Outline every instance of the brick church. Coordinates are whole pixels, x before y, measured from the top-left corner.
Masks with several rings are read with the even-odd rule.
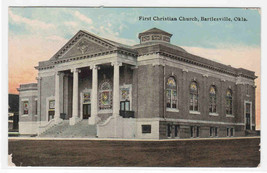
[[[18,88],[20,104],[19,113],[19,134],[24,135],[36,135],[40,137],[114,138],[135,139],[198,138],[244,136],[255,131],[255,81],[257,77],[254,72],[241,68],[235,68],[191,54],[182,48],[171,43],[172,34],[156,28],[139,33],[140,44],[129,46],[103,38],[82,30],[75,35],[49,60],[40,62],[35,68],[38,72],[37,83],[23,84]]]

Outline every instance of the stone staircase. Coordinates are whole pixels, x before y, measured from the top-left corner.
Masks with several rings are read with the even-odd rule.
[[[60,138],[96,138],[96,126],[94,125],[88,125],[88,120],[83,120],[72,126],[69,125],[69,121],[68,120],[64,120],[63,122],[59,124],[54,126],[47,130],[43,133],[39,135],[39,137],[43,137]]]

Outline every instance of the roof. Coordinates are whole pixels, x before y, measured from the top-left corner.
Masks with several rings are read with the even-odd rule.
[[[154,28],[147,30],[143,32],[139,33],[138,38],[140,39],[141,36],[151,34],[160,34],[167,35],[171,37],[173,35],[169,33],[160,29],[154,27]]]
[[[194,55],[189,53],[181,47],[171,44],[168,42],[146,42],[131,46],[119,43],[115,41],[97,36],[87,31],[80,30],[48,61],[39,62],[39,67],[46,69],[47,68],[53,68],[57,60],[59,64],[65,61],[57,58],[62,56],[66,51],[82,37],[87,37],[106,47],[109,52],[117,51],[129,53],[135,57],[145,55],[152,53],[159,53],[165,56],[170,56],[178,61],[182,61],[199,66],[224,73],[230,74],[234,76],[242,76],[254,79],[256,78],[255,73],[251,71],[245,69],[239,68],[235,68],[224,64],[209,60],[209,59]],[[158,28],[153,28],[140,33],[139,34],[139,39],[141,35],[153,34],[161,34],[170,37],[173,35]],[[101,55],[101,52],[93,52],[95,56]],[[79,57],[74,58],[68,57],[72,60],[79,60]]]

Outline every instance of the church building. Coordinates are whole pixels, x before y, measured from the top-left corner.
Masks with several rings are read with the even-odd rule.
[[[125,45],[93,34],[86,31],[81,30],[75,35],[52,57],[46,61],[42,61],[35,67],[38,72],[37,83],[23,84],[18,88],[20,105],[19,110],[19,134],[24,135],[32,135],[40,137],[105,138],[146,139],[201,138],[245,136],[255,131],[255,81],[257,77],[254,72],[241,68],[236,68],[216,62],[191,54],[182,48],[171,43],[172,34],[156,28],[152,28],[139,34],[140,43],[133,46]]]

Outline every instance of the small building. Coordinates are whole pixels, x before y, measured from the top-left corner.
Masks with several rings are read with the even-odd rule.
[[[24,134],[49,134],[52,138],[56,134],[60,135],[67,134],[72,138],[95,129],[95,135],[99,138],[125,138],[148,139],[215,137],[245,136],[248,132],[255,131],[255,81],[256,77],[254,72],[241,68],[236,68],[216,62],[191,54],[182,48],[171,43],[172,34],[155,28],[139,33],[140,44],[129,46],[100,37],[86,31],[80,31],[72,38],[49,60],[40,62],[36,68],[38,72],[37,83],[20,85],[20,114],[19,133]]]

